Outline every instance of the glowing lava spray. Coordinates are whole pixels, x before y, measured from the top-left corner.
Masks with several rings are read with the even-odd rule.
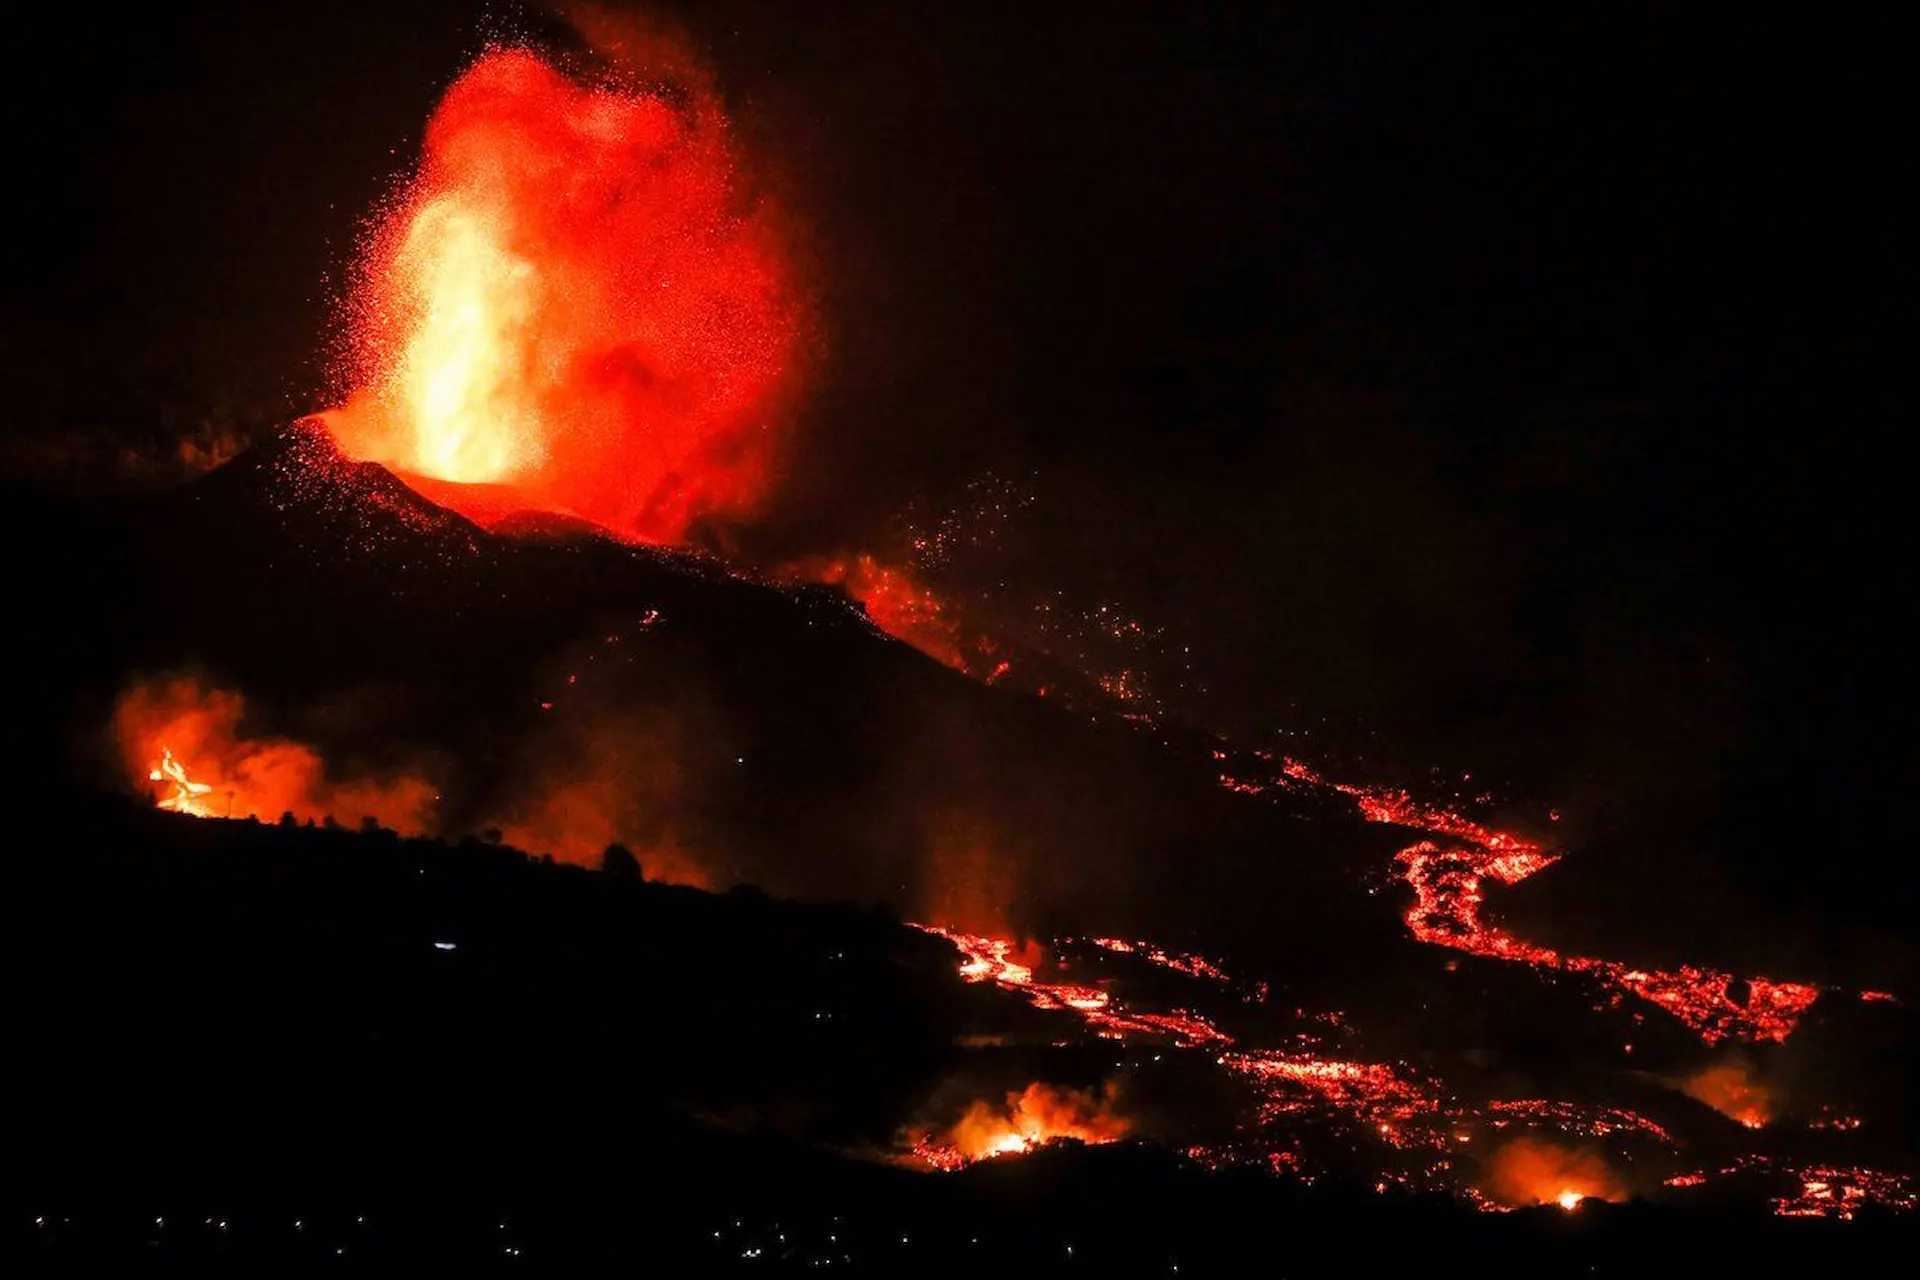
[[[621,67],[577,75],[530,49],[491,49],[451,85],[429,121],[419,171],[369,236],[348,304],[353,335],[347,404],[323,417],[347,455],[383,463],[454,509],[499,510],[503,485],[515,506],[572,514],[649,541],[679,542],[699,520],[751,511],[770,486],[778,411],[797,349],[798,306],[766,206],[749,199],[724,113],[707,78],[678,45],[654,35],[622,45]]]

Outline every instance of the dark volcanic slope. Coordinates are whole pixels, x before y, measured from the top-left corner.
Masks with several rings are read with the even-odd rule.
[[[962,923],[1062,932],[1132,930],[1180,941],[1203,919],[1212,950],[1397,943],[1398,923],[1359,888],[1361,870],[1383,865],[1393,837],[1358,823],[1344,805],[1309,812],[1244,802],[1219,790],[1205,744],[1089,710],[981,687],[881,634],[840,594],[745,581],[713,563],[579,533],[497,537],[425,501],[379,467],[342,461],[318,432],[299,427],[194,484],[99,511],[40,514],[38,532],[83,549],[83,575],[121,604],[85,603],[102,644],[79,675],[92,696],[66,725],[80,742],[104,724],[109,701],[128,675],[192,668],[245,693],[263,728],[318,743],[329,760],[429,760],[453,835],[494,817],[504,794],[606,776],[652,798],[649,832],[667,834],[720,884],[745,880],[800,897],[889,901],[902,911]]]

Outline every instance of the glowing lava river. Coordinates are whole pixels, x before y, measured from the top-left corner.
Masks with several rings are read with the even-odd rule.
[[[1107,938],[1057,940],[1050,949],[1019,949],[1012,941],[921,924],[959,950],[963,979],[1000,988],[1045,1013],[1078,1022],[1086,1039],[1152,1055],[1182,1054],[1226,1077],[1252,1097],[1227,1137],[1184,1146],[1188,1156],[1208,1166],[1255,1165],[1308,1181],[1360,1174],[1379,1192],[1448,1192],[1491,1211],[1544,1204],[1571,1211],[1587,1200],[1686,1196],[1711,1183],[1733,1180],[1764,1188],[1779,1215],[1851,1217],[1864,1207],[1910,1212],[1920,1201],[1912,1176],[1749,1151],[1708,1170],[1688,1166],[1688,1144],[1667,1125],[1619,1105],[1453,1089],[1433,1071],[1404,1061],[1375,1061],[1350,1051],[1353,1029],[1343,1013],[1295,1010],[1280,1044],[1248,1043],[1193,1007],[1161,1007],[1118,997],[1109,982],[1068,979],[1115,957],[1182,975],[1197,996],[1209,988],[1243,1006],[1267,1003],[1267,986],[1239,983],[1218,963],[1144,942]],[[1294,788],[1328,789],[1350,797],[1366,820],[1407,828],[1418,836],[1394,856],[1394,872],[1413,898],[1403,918],[1414,941],[1533,969],[1546,982],[1564,974],[1591,987],[1596,1009],[1617,1010],[1632,1002],[1682,1025],[1704,1046],[1783,1044],[1823,990],[1813,985],[1748,978],[1690,965],[1662,971],[1560,952],[1528,942],[1483,918],[1485,883],[1510,885],[1551,865],[1560,855],[1399,792],[1332,783],[1296,760],[1281,760],[1262,782],[1250,783],[1244,770],[1221,776],[1227,790],[1250,795]],[[1110,1091],[1094,1108],[1083,1091],[1054,1109],[1062,1123],[1052,1130],[1036,1125],[1023,1096],[991,1110],[999,1124],[981,1138],[981,1107],[946,1134],[917,1134],[914,1158],[941,1169],[1026,1151],[1051,1139],[1109,1143],[1129,1133]],[[1721,1066],[1669,1084],[1754,1131],[1771,1121],[1762,1090],[1735,1068]],[[1815,1123],[1857,1128],[1857,1117]],[[1860,992],[1859,1000],[1889,1000],[1887,993]]]

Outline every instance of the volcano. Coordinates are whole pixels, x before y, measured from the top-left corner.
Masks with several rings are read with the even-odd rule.
[[[19,502],[40,536],[86,552],[76,571],[118,588],[101,646],[46,655],[71,691],[44,736],[86,746],[39,767],[78,810],[94,810],[119,900],[169,905],[108,913],[140,945],[171,948],[203,891],[223,935],[289,928],[330,939],[340,924],[314,905],[251,916],[259,875],[311,878],[323,902],[358,893],[413,921],[389,876],[413,863],[469,906],[435,897],[449,965],[482,938],[502,980],[521,970],[516,931],[547,932],[583,887],[539,888],[540,861],[616,870],[615,845],[651,880],[697,885],[645,903],[647,943],[593,907],[614,951],[588,960],[556,937],[550,963],[618,973],[626,1037],[692,1035],[698,1061],[742,1052],[772,1075],[725,1073],[726,1086],[666,1066],[674,1137],[647,1121],[648,1142],[703,1145],[712,1131],[795,1144],[791,1158],[943,1171],[1044,1158],[1043,1148],[1119,1148],[1173,1163],[1150,1177],[1261,1177],[1377,1195],[1440,1196],[1470,1210],[1637,1200],[1747,1204],[1755,1214],[1853,1218],[1909,1208],[1904,1088],[1862,1062],[1897,1059],[1912,1018],[1893,992],[1555,949],[1500,921],[1503,898],[1579,863],[1539,829],[1525,836],[1398,790],[1368,787],[1132,711],[1096,685],[979,683],[890,636],[839,590],[774,581],[701,554],[640,545],[550,514],[501,510],[482,528],[376,464],[346,460],[320,425],[302,421],[195,483],[104,506]],[[861,1012],[860,1045],[903,1016],[920,1030],[886,1048],[887,1084],[856,1106],[843,1092],[863,1071],[824,1047],[727,1051],[711,1029],[663,1030],[693,1000],[722,1022],[754,1016],[783,962],[767,949],[791,927],[817,931],[807,953],[852,957],[899,1008]],[[71,938],[30,929],[26,969],[71,964]],[[98,905],[62,872],[43,891],[80,914]],[[460,1055],[495,1073],[524,1055],[463,1044]],[[498,898],[533,856],[532,909]],[[799,903],[875,904],[867,914],[808,916]],[[361,846],[340,869],[299,841]],[[580,1015],[569,993],[539,1019]],[[810,1012],[822,1021],[855,1016],[832,1001]],[[705,971],[696,983],[667,976],[688,961]]]
[[[1820,50],[1810,23],[1766,33],[1573,16],[1250,22],[1227,6],[1164,21],[930,7],[898,19],[655,14],[569,2],[564,19],[510,4],[458,51],[401,37],[394,15],[143,15],[72,41],[17,40],[64,81],[19,109],[30,230],[7,300],[19,435],[0,453],[44,482],[0,493],[14,570],[7,769],[16,783],[0,938],[15,1085],[0,1242],[35,1259],[521,1265],[526,1258],[668,1273],[1239,1275],[1292,1267],[1517,1274],[1820,1267],[1909,1245],[1920,1219],[1915,952],[1899,887],[1886,677],[1862,639],[1897,635],[1830,564],[1890,541],[1882,495],[1842,447],[1763,454],[1812,422],[1879,422],[1886,406],[1860,365],[1891,328],[1857,300],[1906,230],[1861,175],[1889,171],[1877,64]],[[1822,60],[1833,83],[1777,105]]]
[[[669,804],[706,884],[754,883],[783,895],[887,902],[961,928],[1188,936],[1205,920],[1218,931],[1217,902],[1242,895],[1261,905],[1230,931],[1250,945],[1289,946],[1298,924],[1334,909],[1347,934],[1385,943],[1396,931],[1372,918],[1358,870],[1379,862],[1392,840],[1357,818],[1351,805],[1322,794],[1248,807],[1218,786],[1218,764],[1204,736],[1174,727],[1139,728],[1118,714],[1093,683],[1022,695],[1018,681],[987,689],[885,635],[855,602],[830,587],[790,586],[727,568],[707,556],[638,545],[538,512],[501,514],[492,532],[434,504],[378,465],[344,460],[323,431],[306,422],[187,487],[119,506],[108,517],[109,561],[145,588],[135,612],[115,622],[121,646],[99,666],[103,692],[127,672],[165,673],[191,667],[282,713],[282,724],[326,737],[327,760],[448,761],[430,835],[511,825],[514,795],[533,776],[549,790],[604,779],[616,791],[644,791],[649,765],[612,758],[646,744],[671,758],[677,777]],[[613,838],[643,855],[651,832],[590,822],[599,843],[559,838],[553,853],[587,863]],[[215,572],[171,573],[182,547],[221,547]],[[299,726],[306,707],[322,704],[360,709],[317,726]]]

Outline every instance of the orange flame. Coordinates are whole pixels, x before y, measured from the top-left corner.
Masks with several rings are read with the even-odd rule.
[[[1025,1152],[1050,1142],[1070,1139],[1094,1145],[1116,1142],[1131,1130],[1131,1122],[1114,1113],[1114,1088],[1110,1083],[1099,1092],[1062,1088],[1035,1081],[1023,1090],[1009,1091],[1001,1105],[985,1099],[974,1101],[946,1135],[943,1143],[967,1162]]]
[[[352,824],[369,817],[390,829],[420,835],[431,829],[435,795],[431,784],[414,776],[331,778],[321,757],[312,747],[286,739],[248,736],[239,732],[246,704],[238,692],[208,687],[189,677],[136,685],[120,698],[113,717],[113,733],[131,778],[166,785],[157,802],[160,808],[201,817],[258,817],[271,820],[289,812],[299,821],[332,818]]]
[[[1503,1146],[1489,1160],[1486,1172],[1487,1192],[1497,1202],[1512,1207],[1553,1204],[1570,1211],[1587,1199],[1621,1201],[1631,1193],[1597,1150],[1590,1148],[1573,1148],[1533,1138],[1520,1138]]]
[[[169,793],[158,801],[159,808],[200,816],[212,816],[203,798],[212,793],[213,787],[209,784],[192,780],[184,767],[173,756],[170,749],[163,745],[160,762],[149,774],[149,781],[169,783]]]

